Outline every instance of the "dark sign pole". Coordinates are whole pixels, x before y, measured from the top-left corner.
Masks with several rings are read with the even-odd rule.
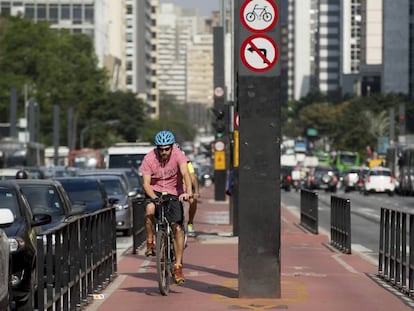
[[[213,30],[214,76],[214,92],[213,123],[213,127],[215,130],[215,141],[213,145],[214,159],[214,177],[215,193],[214,197],[216,201],[226,201],[225,189],[227,170],[227,164],[228,160],[226,155],[227,143],[228,119],[228,108],[226,104],[225,75],[224,77],[224,32],[223,27],[214,27]],[[220,148],[224,145],[224,149]]]
[[[238,53],[237,92],[239,120],[239,162],[238,173],[239,195],[238,206],[239,228],[239,296],[257,298],[281,298],[280,261],[280,143],[281,139],[280,118],[280,107],[281,103],[280,92],[280,70],[278,44],[280,40],[280,30],[278,24],[279,0],[239,0],[235,24],[235,29],[238,28],[238,41],[234,43]]]

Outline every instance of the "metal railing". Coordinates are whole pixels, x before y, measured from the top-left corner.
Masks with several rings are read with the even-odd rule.
[[[405,294],[412,296],[414,292],[414,212],[396,208],[387,208],[381,207],[380,232],[379,252],[378,273],[379,277],[385,280]]]
[[[331,204],[330,202],[331,210],[331,245],[333,246],[342,252],[347,254],[351,254],[351,205],[349,199],[342,198],[335,196],[331,196]]]
[[[309,190],[302,189],[300,199],[300,225],[304,227],[311,232],[318,235],[318,197],[317,193]]]
[[[145,226],[144,222],[145,210],[144,203],[145,205],[145,199],[138,199],[133,202],[133,233],[132,231],[133,239],[133,248],[132,253],[136,255],[138,247],[145,241]]]
[[[37,303],[37,310],[81,310],[83,306],[91,302],[93,294],[100,293],[116,276],[117,271],[116,238],[116,220],[114,208],[108,208],[98,212],[74,218],[58,227],[43,232],[37,236],[37,270],[38,280],[36,297]]]

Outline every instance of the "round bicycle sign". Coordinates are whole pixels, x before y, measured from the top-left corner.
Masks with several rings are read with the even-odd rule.
[[[240,19],[245,27],[252,32],[266,32],[270,30],[274,27],[278,20],[278,9],[276,4],[271,0],[250,0],[243,3],[240,10]]]

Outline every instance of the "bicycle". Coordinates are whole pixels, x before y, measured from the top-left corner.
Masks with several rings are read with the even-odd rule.
[[[261,7],[260,7],[256,4],[255,4],[251,12],[248,12],[246,15],[246,20],[249,22],[253,22],[257,17],[259,21],[260,20],[263,19],[263,21],[268,22],[272,20],[272,16],[273,17],[271,13],[267,11],[267,6]]]
[[[175,256],[174,243],[175,235],[170,222],[169,221],[166,216],[167,211],[169,207],[169,202],[178,200],[178,197],[170,195],[164,191],[159,199],[153,200],[155,204],[156,202],[157,214],[155,226],[156,244],[156,263],[158,279],[158,284],[160,292],[164,296],[168,295],[170,284],[174,282],[173,268],[175,260]]]

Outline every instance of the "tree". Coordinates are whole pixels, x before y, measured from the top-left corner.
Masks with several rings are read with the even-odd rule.
[[[163,92],[160,93],[160,115],[159,120],[147,120],[142,133],[143,137],[146,141],[152,141],[156,133],[161,130],[169,130],[174,133],[178,142],[193,140],[195,136],[196,131],[192,124],[188,120],[188,116],[184,106],[178,103],[174,96]]]
[[[74,130],[80,117],[87,118],[91,116],[84,116],[86,110],[101,98],[106,96],[108,91],[106,71],[98,67],[98,61],[94,51],[92,39],[84,34],[72,34],[66,30],[55,30],[50,28],[48,23],[44,22],[35,24],[28,20],[18,17],[2,18],[0,33],[0,101],[0,110],[2,116],[7,115],[10,88],[15,86],[17,90],[23,90],[25,85],[29,86],[30,91],[29,96],[35,98],[40,105],[41,117],[41,130],[44,143],[52,145],[53,105],[59,105],[61,113],[61,142],[65,137],[67,131],[64,127],[67,123],[65,118],[69,107],[74,108]],[[19,102],[23,102],[23,94],[20,94]],[[20,115],[24,109],[20,105]],[[73,135],[77,136],[75,129]]]

